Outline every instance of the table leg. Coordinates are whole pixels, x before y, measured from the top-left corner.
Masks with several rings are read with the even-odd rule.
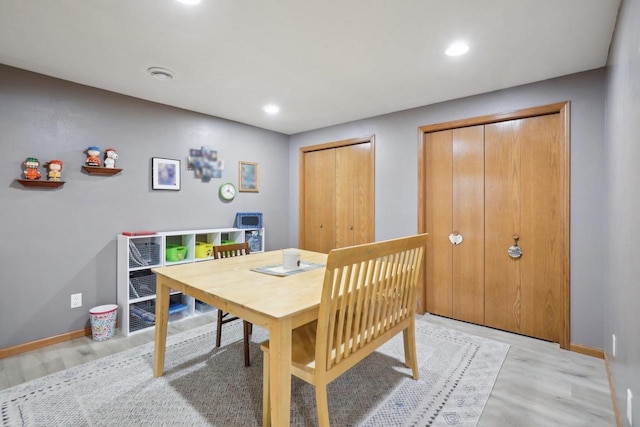
[[[291,383],[291,334],[292,332],[290,319],[281,319],[269,328],[270,366],[270,381],[271,425],[275,427],[290,426]]]
[[[159,377],[163,375],[164,369],[165,354],[167,333],[168,314],[170,295],[170,287],[164,284],[164,280],[161,276],[157,276],[156,285],[156,302],[155,325],[154,377]]]

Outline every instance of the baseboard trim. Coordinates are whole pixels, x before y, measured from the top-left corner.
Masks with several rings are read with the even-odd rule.
[[[608,358],[605,352],[604,358],[607,375],[609,381],[610,391],[612,402],[614,412],[616,420],[617,427],[623,427],[622,420],[617,402],[615,387],[613,381],[610,367]]]
[[[92,331],[91,326],[80,330],[73,331],[58,335],[30,342],[25,343],[10,347],[0,349],[0,359],[20,354],[25,352],[42,348],[51,345],[67,341],[74,339],[92,335]]]
[[[605,359],[605,352],[601,349],[599,349],[579,344],[570,343],[569,350],[575,352],[583,354],[601,359]]]

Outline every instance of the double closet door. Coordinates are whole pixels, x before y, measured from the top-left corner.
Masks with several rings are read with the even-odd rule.
[[[425,132],[422,136],[423,185],[424,205],[421,210],[422,226],[429,235],[425,271],[425,286],[426,311],[432,313],[560,343],[563,348],[568,346],[568,143],[564,130],[567,112],[563,110],[552,113]]]
[[[373,137],[368,138],[347,140],[317,146],[305,147],[301,150],[300,217],[299,239],[301,248],[317,252],[328,253],[331,249],[372,242],[374,238],[374,148]]]

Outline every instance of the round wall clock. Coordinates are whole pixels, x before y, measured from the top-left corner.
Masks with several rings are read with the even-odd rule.
[[[222,200],[226,201],[230,201],[234,199],[237,193],[236,188],[232,183],[224,183],[220,185],[219,190],[219,195]]]

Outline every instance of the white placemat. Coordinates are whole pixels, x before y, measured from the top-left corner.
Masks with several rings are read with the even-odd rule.
[[[288,276],[299,273],[312,270],[318,268],[325,267],[325,264],[308,262],[301,259],[299,267],[295,269],[288,270],[284,268],[282,264],[260,267],[253,268],[252,271],[278,276]]]

